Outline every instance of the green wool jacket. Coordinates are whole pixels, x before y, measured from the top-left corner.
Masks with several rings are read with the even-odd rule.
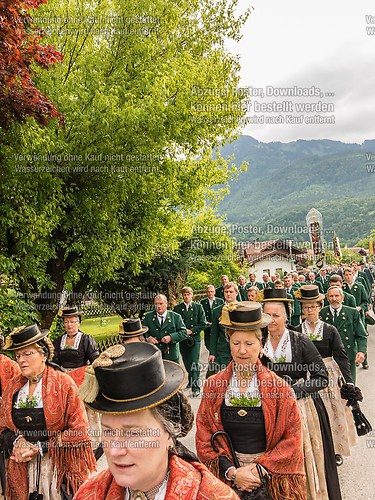
[[[215,361],[221,364],[223,359],[230,358],[231,356],[229,343],[225,335],[225,328],[219,324],[219,321],[224,303],[212,310],[212,322],[210,340],[210,348],[209,350],[210,354],[215,356]]]
[[[241,300],[243,301],[247,301],[248,300],[247,295],[246,284],[244,285],[238,285],[239,295],[241,296]]]
[[[200,302],[204,310],[207,322],[212,323],[212,310],[220,305],[224,305],[224,299],[214,297],[211,310],[209,300],[208,298],[203,298]]]
[[[354,308],[356,307],[356,304],[354,296],[344,291],[344,296],[343,305]],[[324,300],[324,306],[329,306],[329,303],[326,297]]]
[[[349,294],[350,294],[355,298],[356,306],[362,307],[361,308],[363,312],[363,313],[368,310],[368,295],[363,285],[356,281],[355,280],[351,288],[345,281],[343,284],[343,290]]]
[[[333,320],[333,316],[329,306],[322,308],[320,315],[322,321],[326,322],[336,327],[339,332],[349,359],[349,361],[354,361],[357,352],[367,353],[367,339],[366,332],[361,319],[359,312],[355,309],[343,305],[335,323]]]
[[[318,286],[319,290],[319,292],[323,294],[324,292],[324,288],[323,284],[321,280],[315,279],[314,282],[308,281],[306,283],[307,285],[311,285],[312,284]]]
[[[368,277],[367,276],[363,271],[358,271],[356,278],[355,276],[355,281],[360,281],[363,285],[368,295],[371,295],[372,287]]]
[[[316,281],[319,281],[322,285],[324,292],[325,293],[326,293],[329,287],[329,276],[326,276],[324,279],[322,276],[318,275],[316,278]]]
[[[174,312],[180,314],[187,329],[192,330],[194,338],[196,342],[201,340],[201,333],[203,329],[207,326],[206,316],[203,308],[201,304],[196,302],[192,302],[187,311],[185,303],[180,303],[174,307]]]
[[[287,288],[287,295],[291,295],[287,297],[293,299],[292,308],[292,316],[300,316],[301,314],[301,305],[299,301],[295,298],[294,293],[297,289],[298,291],[298,285],[297,287],[294,283],[291,288],[289,292]]]
[[[149,331],[145,335],[146,339],[150,336],[155,337],[159,342],[165,335],[170,335],[172,340],[169,344],[160,343],[158,346],[162,352],[163,356],[163,359],[179,362],[179,347],[178,343],[185,340],[189,337],[187,333],[185,325],[180,314],[168,310],[166,318],[161,328],[156,312],[157,311],[151,311],[146,314],[142,322],[143,326],[148,327]]]

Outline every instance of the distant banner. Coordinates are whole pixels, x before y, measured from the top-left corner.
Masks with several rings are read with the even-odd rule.
[[[321,213],[314,208],[312,208],[309,212],[306,217],[306,222],[309,229],[310,240],[313,253],[315,257],[315,265],[320,268],[323,267],[324,263],[325,255],[323,249],[323,243],[322,232],[323,230],[322,217]]]
[[[334,256],[339,259],[343,258],[342,257],[342,253],[339,239],[334,231],[333,242]]]

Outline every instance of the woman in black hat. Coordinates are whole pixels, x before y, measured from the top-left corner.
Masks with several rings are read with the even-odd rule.
[[[221,325],[226,328],[232,360],[227,367],[206,381],[202,400],[198,411],[196,441],[198,456],[213,473],[233,485],[236,490],[246,494],[252,493],[251,498],[261,500],[268,498],[260,487],[260,476],[259,467],[269,477],[267,481],[272,499],[304,500],[306,496],[306,487],[303,464],[301,420],[299,416],[293,392],[289,385],[261,364],[259,358],[262,348],[262,334],[260,329],[271,323],[271,318],[262,312],[260,304],[246,301],[227,305],[222,308]],[[229,442],[221,436],[215,450],[212,436],[224,430],[232,443],[232,450]]]
[[[84,407],[76,393],[77,389],[72,379],[67,375],[56,369],[57,366],[49,363],[53,356],[53,345],[47,337],[48,332],[41,332],[36,324],[17,328],[6,338],[5,349],[14,351],[21,373],[3,388],[3,411],[0,419],[1,445],[10,455],[7,470],[7,489],[6,498],[10,500],[25,500],[36,497],[39,492],[45,500],[56,500],[60,498],[60,487],[74,493],[96,466],[88,433],[88,424]]]
[[[54,360],[64,371],[68,372],[91,363],[99,356],[98,348],[93,337],[80,331],[81,315],[81,311],[78,311],[76,307],[70,307],[58,311],[58,316],[62,318],[64,324],[65,334],[55,339],[53,342],[55,353]]]
[[[200,463],[196,457],[178,442],[178,438],[187,435],[193,424],[193,414],[187,399],[180,390],[185,381],[185,374],[182,368],[174,362],[162,359],[161,351],[151,344],[140,342],[111,346],[95,360],[92,366],[86,367],[86,378],[78,393],[91,409],[101,414],[103,448],[109,468],[85,483],[77,493],[75,500],[94,498],[98,500],[112,499],[123,500],[185,499],[190,500],[199,499],[235,500],[237,497],[229,487],[219,481]]]
[[[302,421],[305,466],[308,490],[308,499],[317,500],[324,499],[341,500],[341,495],[338,477],[332,436],[328,416],[323,402],[319,394],[328,384],[328,373],[321,356],[311,340],[305,335],[287,328],[287,317],[286,306],[288,299],[285,290],[270,289],[264,290],[263,305],[263,311],[272,317],[272,322],[268,326],[262,361],[267,367],[289,381],[295,393]]]
[[[319,315],[324,303],[325,296],[320,293],[317,285],[303,285],[295,294],[296,299],[301,302],[304,321],[296,329],[311,339],[324,360],[329,376],[329,384],[322,392],[322,396],[330,421],[336,456],[337,466],[342,464],[342,455],[350,456],[350,448],[356,444],[356,435],[352,413],[341,396],[338,380],[343,378],[346,384],[350,385],[355,394],[355,390],[351,374],[349,360],[339,333],[336,327],[320,320]]]
[[[114,345],[124,343],[145,342],[144,334],[148,332],[148,327],[143,327],[140,318],[125,318],[119,325],[119,330],[118,334],[106,339],[104,342],[104,349]]]
[[[53,361],[60,366],[62,370],[70,375],[78,387],[83,383],[85,367],[93,362],[99,355],[99,351],[96,342],[92,336],[84,333],[79,329],[81,321],[81,312],[75,307],[68,307],[58,311],[58,316],[62,318],[64,327],[66,333],[53,340],[54,352],[54,357]],[[94,413],[87,409],[87,413],[92,441],[93,446],[95,449],[98,443],[97,437],[100,431],[100,424],[98,416]]]

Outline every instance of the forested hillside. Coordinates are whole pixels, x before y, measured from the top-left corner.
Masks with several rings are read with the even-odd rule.
[[[308,240],[305,218],[307,213],[313,206],[322,213],[326,241],[330,240],[334,229],[344,244],[353,245],[360,239],[368,235],[374,227],[375,203],[375,159],[370,156],[375,154],[375,140],[366,141],[362,144],[345,144],[338,141],[322,140],[301,140],[289,143],[262,143],[248,136],[241,136],[237,141],[223,148],[222,153],[225,157],[234,153],[237,165],[246,160],[249,164],[248,170],[240,175],[238,181],[231,184],[231,192],[220,205],[220,213],[226,213],[230,223],[254,227],[250,232],[242,228],[232,235],[241,240],[258,238],[262,240],[284,236],[296,241]]]

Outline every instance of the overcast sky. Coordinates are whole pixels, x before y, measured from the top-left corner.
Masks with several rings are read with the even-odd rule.
[[[241,55],[241,86],[266,89],[266,86],[280,88],[310,88],[314,86],[322,91],[323,97],[254,97],[249,116],[265,122],[247,126],[243,133],[264,142],[277,141],[287,142],[299,139],[328,139],[362,143],[365,139],[375,139],[375,0],[362,0],[356,3],[346,0],[316,0],[312,1],[290,0],[240,0],[240,6],[245,7],[251,5],[254,9],[243,31],[243,38],[239,44],[230,44],[229,49]],[[292,111],[272,112],[254,112],[254,106],[291,100]],[[326,112],[309,112],[295,109],[297,103],[319,103],[330,103],[330,110]],[[316,116],[331,122],[327,124],[312,124],[305,121]],[[264,123],[273,117],[279,117],[280,123]],[[290,116],[298,118],[302,123],[293,124]],[[374,25],[365,16],[373,16]],[[373,31],[373,35],[367,34],[367,28]]]

